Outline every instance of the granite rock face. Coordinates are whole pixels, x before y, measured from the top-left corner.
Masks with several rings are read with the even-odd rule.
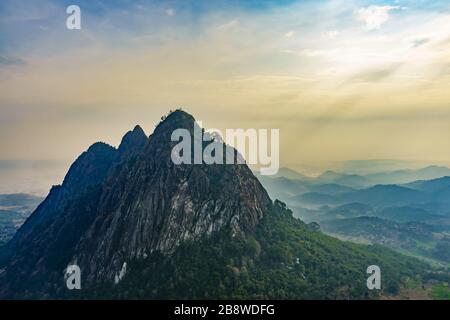
[[[178,109],[166,117],[156,128],[148,139],[141,128],[137,127],[125,135],[118,149],[99,143],[95,144],[73,164],[61,186],[54,187],[47,198],[29,219],[11,242],[0,266],[4,270],[0,275],[0,297],[18,296],[30,288],[29,284],[42,283],[38,290],[49,294],[64,282],[62,276],[67,265],[75,263],[81,267],[85,284],[114,283],[123,278],[127,272],[127,261],[143,258],[156,251],[169,255],[184,241],[199,239],[218,231],[224,231],[236,236],[254,232],[258,223],[271,204],[269,196],[246,164],[221,165],[191,164],[175,165],[171,159],[172,148],[177,142],[171,142],[171,134],[176,129],[185,129],[192,133],[197,124],[192,116]]]

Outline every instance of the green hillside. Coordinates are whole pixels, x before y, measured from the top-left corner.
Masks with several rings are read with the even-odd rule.
[[[179,247],[171,256],[165,256],[155,253],[148,257],[129,264],[129,274],[116,286],[108,286],[89,290],[89,297],[108,298],[229,299],[358,299],[377,298],[379,294],[389,295],[398,293],[403,281],[409,277],[418,277],[425,272],[426,266],[417,260],[403,256],[380,246],[366,246],[344,242],[318,232],[312,231],[308,225],[293,217],[292,212],[279,202],[275,202],[272,211],[263,218],[254,237],[240,238],[227,236],[226,232],[214,235],[200,242],[188,242]],[[382,291],[369,291],[366,286],[366,267],[374,264],[380,266],[382,273]],[[86,291],[82,290],[82,297],[86,297]]]

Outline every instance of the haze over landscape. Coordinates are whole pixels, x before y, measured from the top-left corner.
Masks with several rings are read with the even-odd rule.
[[[82,13],[82,30],[66,29],[68,0],[8,0],[0,2],[0,299],[415,299],[449,299],[450,261],[450,7],[449,1],[379,0],[247,0],[195,0],[77,1]],[[242,164],[174,163],[172,133],[180,128],[191,135],[202,129],[280,129],[280,170],[273,176],[260,175],[259,167]],[[83,268],[83,291],[68,291],[61,279],[72,263]],[[367,285],[367,266],[379,265],[383,271],[383,287],[373,292]],[[188,145],[202,152],[218,141],[194,141]]]
[[[146,132],[151,132],[153,123],[170,108],[181,106],[190,112],[208,128],[277,128],[281,131],[281,165],[316,174],[333,168],[332,161],[387,159],[420,162],[424,165],[450,163],[450,122],[449,99],[450,14],[448,1],[378,1],[355,0],[307,1],[200,1],[135,1],[131,4],[118,1],[79,1],[82,12],[82,30],[72,31],[65,28],[65,1],[50,0],[36,1],[1,1],[0,11],[0,160],[38,160],[65,161],[66,166],[94,140],[102,140],[116,146],[123,132],[136,124],[141,124]]]

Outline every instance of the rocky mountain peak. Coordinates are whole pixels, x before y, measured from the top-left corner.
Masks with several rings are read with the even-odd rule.
[[[245,164],[235,165],[176,165],[171,161],[170,152],[172,144],[171,135],[174,130],[182,128],[191,131],[198,125],[193,117],[184,111],[176,110],[163,119],[148,140],[139,126],[125,135],[119,149],[134,156],[117,158],[118,150],[101,143],[95,144],[79,157],[69,171],[62,188],[67,183],[77,185],[86,180],[92,188],[82,188],[81,194],[64,197],[70,201],[53,201],[54,195],[45,200],[53,205],[40,206],[26,224],[26,239],[19,230],[13,255],[9,262],[17,267],[15,274],[27,273],[30,266],[34,266],[34,279],[40,276],[43,280],[61,273],[61,268],[75,262],[81,267],[88,283],[102,282],[113,283],[126,262],[142,259],[154,252],[170,255],[181,243],[188,241],[196,241],[220,231],[228,232],[232,236],[244,236],[255,231],[256,227],[272,203],[264,188]],[[64,192],[57,190],[58,196]],[[41,221],[37,226],[33,221]],[[50,217],[45,220],[38,217]]]
[[[113,279],[114,273],[124,262],[145,256],[156,251],[169,254],[184,241],[196,240],[222,230],[226,230],[235,235],[239,234],[243,235],[253,232],[271,202],[265,190],[246,165],[175,165],[170,158],[172,132],[177,129],[185,129],[192,131],[197,124],[192,116],[180,109],[168,115],[156,128],[142,154],[134,161],[132,166],[124,166],[123,170],[108,179],[98,207],[99,214],[94,222],[95,228],[87,232],[75,255],[76,260],[87,265],[93,278],[97,278],[106,273],[106,278]],[[86,249],[96,247],[94,254]],[[107,239],[98,239],[103,235]]]
[[[165,145],[166,147],[170,147],[174,144],[171,143],[171,136],[174,131],[178,129],[183,129],[188,130],[193,135],[194,128],[198,126],[193,116],[186,112],[181,110],[176,110],[165,116],[161,117],[161,121],[156,127],[153,133],[150,137],[150,140],[154,146],[154,144]]]
[[[138,125],[136,125],[133,130],[126,133],[122,139],[118,149],[120,156],[122,156],[125,154],[133,154],[140,151],[145,145],[149,141],[143,129]]]
[[[69,193],[73,193],[78,194],[84,191],[89,186],[101,182],[107,174],[116,156],[116,149],[108,144],[101,142],[97,142],[90,146],[87,151],[82,153],[72,165],[69,170],[63,182],[63,186],[67,191]]]
[[[170,113],[166,116],[162,116],[162,120],[156,128],[155,133],[161,130],[167,130],[182,129],[186,129],[191,130],[195,122],[195,118],[188,113],[182,110],[178,109]]]

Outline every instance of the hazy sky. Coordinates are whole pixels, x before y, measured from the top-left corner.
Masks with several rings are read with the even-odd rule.
[[[0,159],[73,159],[98,139],[116,146],[126,131],[139,123],[149,135],[162,115],[179,106],[191,113],[207,127],[222,128],[280,128],[281,164],[288,165],[305,162],[353,159],[390,159],[450,161],[450,1],[371,1],[353,0],[309,1],[103,1],[1,0],[0,5]],[[66,30],[66,7],[71,4],[79,4],[82,11],[82,30]]]

